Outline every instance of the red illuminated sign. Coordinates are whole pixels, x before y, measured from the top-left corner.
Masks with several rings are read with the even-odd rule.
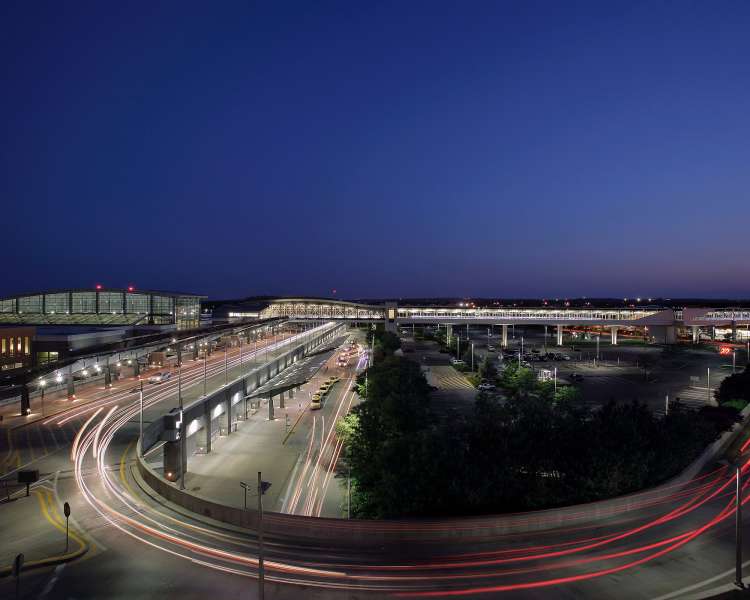
[[[721,346],[719,349],[719,354],[722,356],[726,356],[731,354],[732,352],[732,348],[728,346]]]

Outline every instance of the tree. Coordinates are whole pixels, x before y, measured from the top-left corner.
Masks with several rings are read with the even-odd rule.
[[[485,355],[484,359],[482,361],[479,366],[479,374],[481,379],[485,379],[489,381],[494,383],[497,379],[498,374],[494,362],[489,355]]]
[[[432,423],[428,409],[430,389],[417,363],[391,355],[367,370],[368,394],[366,400],[353,409],[356,419],[348,421],[355,428],[349,439],[349,455],[353,476],[356,480],[356,505],[359,516],[383,517],[401,514],[416,514],[427,502],[429,495],[424,493],[430,484],[424,480],[431,460],[425,449],[430,446],[428,438]],[[359,375],[358,383],[362,383],[365,375]]]
[[[727,405],[731,403],[738,408],[744,408],[750,401],[750,372],[746,366],[744,371],[730,376],[724,379],[721,383],[718,389],[714,392],[717,402],[721,405]]]
[[[554,396],[554,401],[555,405],[569,405],[579,400],[581,395],[579,389],[573,386],[559,386]]]

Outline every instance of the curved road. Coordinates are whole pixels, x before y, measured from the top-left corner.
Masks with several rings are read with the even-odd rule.
[[[615,504],[604,514],[595,516],[583,506],[560,527],[551,511],[506,517],[507,533],[496,535],[487,530],[488,519],[464,519],[451,521],[389,522],[372,525],[373,536],[353,536],[334,546],[291,536],[265,536],[267,598],[468,597],[656,598],[697,597],[730,588],[734,577],[734,473],[726,466],[716,465],[686,484],[640,493]],[[188,514],[153,495],[142,483],[134,467],[135,440],[138,434],[137,396],[123,390],[29,427],[29,441],[75,427],[75,436],[34,461],[45,477],[36,487],[48,491],[51,504],[70,501],[73,514],[72,531],[90,547],[85,556],[63,566],[36,569],[23,574],[22,596],[27,597],[189,597],[257,597],[258,540],[255,534]],[[147,416],[161,414],[175,399],[175,381],[151,387],[146,395]],[[31,538],[15,537],[16,525],[6,521],[0,507],[4,540],[22,551]],[[183,391],[202,384],[202,363],[183,368]],[[748,500],[748,448],[743,447],[743,504]],[[14,583],[8,576],[0,581],[1,597],[12,597]],[[223,376],[223,353],[212,364],[214,378]],[[521,532],[533,524],[534,533]]]

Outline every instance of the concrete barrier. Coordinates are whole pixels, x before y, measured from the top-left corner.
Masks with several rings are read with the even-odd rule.
[[[678,475],[656,487],[626,495],[584,504],[530,512],[447,519],[373,520],[354,520],[308,517],[264,511],[264,532],[272,537],[302,540],[332,548],[365,547],[378,544],[387,546],[441,540],[479,541],[511,533],[529,532],[596,521],[631,509],[640,508],[651,499],[655,500],[664,494],[669,494],[688,483],[730,446],[748,422],[750,410],[750,404],[741,412],[742,420],[713,443],[694,461]],[[193,492],[186,491],[167,481],[143,460],[138,451],[138,470],[144,482],[157,494],[195,514],[236,526],[253,530],[257,528],[257,512],[253,509],[244,510],[220,504]]]

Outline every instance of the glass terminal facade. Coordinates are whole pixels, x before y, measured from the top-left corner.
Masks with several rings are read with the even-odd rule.
[[[198,328],[200,317],[200,301],[203,296],[151,291],[109,290],[71,290],[32,294],[0,299],[0,325],[99,325],[103,326],[142,325],[176,325],[178,329]]]

